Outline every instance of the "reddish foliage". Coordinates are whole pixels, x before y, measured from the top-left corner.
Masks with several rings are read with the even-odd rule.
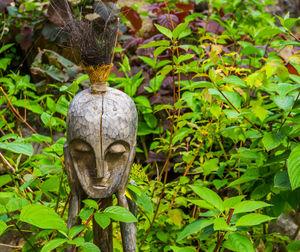
[[[176,7],[182,10],[187,11],[193,11],[194,9],[194,4],[190,4],[176,3],[176,5],[175,3]]]
[[[165,7],[166,7],[164,3],[155,3],[150,6],[146,8],[151,11],[153,13],[162,14],[166,12],[162,9]]]
[[[126,6],[125,6],[121,8],[120,11],[130,22],[136,31],[140,30],[142,26],[142,20],[138,12],[133,9],[133,8]]]
[[[300,75],[297,70],[291,63],[287,63],[285,66],[287,67],[289,73],[292,74],[300,76]]]
[[[176,27],[180,22],[179,18],[176,15],[172,14],[161,14],[163,15],[159,15],[157,19],[157,23],[161,26],[162,26],[170,30],[173,30],[173,26]],[[172,19],[172,23],[171,21]]]

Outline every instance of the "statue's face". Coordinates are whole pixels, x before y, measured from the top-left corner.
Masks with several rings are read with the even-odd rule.
[[[135,153],[135,148],[137,124],[137,114],[134,104],[128,96],[118,90],[108,89],[107,92],[101,95],[91,95],[89,91],[84,91],[74,98],[70,106],[68,114],[67,134],[68,142],[68,148],[73,164],[74,169],[77,175],[79,181],[86,194],[94,198],[104,198],[108,197],[117,191],[120,186],[127,182],[128,176]]]

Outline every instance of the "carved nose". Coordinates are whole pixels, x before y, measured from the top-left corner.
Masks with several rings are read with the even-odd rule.
[[[104,163],[102,159],[98,158],[97,157],[96,168],[96,174],[97,178],[103,178],[104,176]]]

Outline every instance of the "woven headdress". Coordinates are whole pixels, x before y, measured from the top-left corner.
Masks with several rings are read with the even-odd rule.
[[[79,52],[84,70],[90,77],[92,93],[105,92],[106,86],[106,82],[113,64],[114,49],[116,45],[119,25],[119,19],[118,17],[119,11],[116,5],[112,2],[103,2],[100,0],[94,4],[92,13],[87,14],[84,18],[78,19],[75,16],[72,7],[67,0],[51,0],[50,3],[49,11],[60,16],[61,24],[64,28],[64,31],[68,33],[70,38],[71,46]]]

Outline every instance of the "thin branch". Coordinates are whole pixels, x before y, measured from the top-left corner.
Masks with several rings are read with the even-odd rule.
[[[221,245],[225,236],[226,232],[223,232],[223,233],[219,239],[218,240],[216,246],[213,251],[213,252],[217,252],[219,249],[219,248]],[[227,223],[228,226],[230,222],[233,215],[234,209],[235,208],[231,208],[229,214],[228,218],[226,223]]]
[[[11,248],[17,249],[21,249],[22,247],[23,246],[18,246],[6,244],[0,243],[0,246]]]

